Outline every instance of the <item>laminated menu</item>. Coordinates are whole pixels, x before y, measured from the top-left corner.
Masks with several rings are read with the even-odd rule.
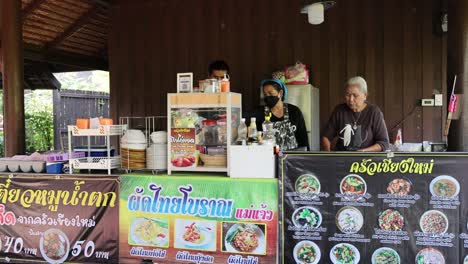
[[[346,264],[369,263],[377,264],[394,263],[415,263],[419,264],[432,263],[461,263],[468,260],[468,225],[467,221],[468,183],[466,177],[468,154],[448,155],[425,155],[395,154],[393,158],[383,154],[356,155],[345,153],[300,154],[296,153],[284,153],[280,160],[281,204],[280,257],[281,263],[323,263]]]
[[[171,128],[171,165],[175,167],[196,167],[198,162],[198,157],[196,148],[195,137],[195,128]]]

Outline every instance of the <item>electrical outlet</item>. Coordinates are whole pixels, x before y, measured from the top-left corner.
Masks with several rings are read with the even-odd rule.
[[[434,106],[443,106],[443,95],[441,94],[435,94],[434,97]]]
[[[421,101],[421,105],[424,106],[434,106],[434,99],[422,99]]]

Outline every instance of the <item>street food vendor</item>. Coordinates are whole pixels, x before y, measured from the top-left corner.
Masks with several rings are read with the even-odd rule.
[[[385,151],[389,146],[389,137],[383,114],[377,105],[372,104],[367,101],[367,84],[364,78],[357,76],[348,80],[345,86],[344,93],[345,103],[336,106],[322,134],[321,142],[322,150],[327,151],[332,150],[331,142],[337,137],[337,142],[333,150],[340,151],[352,151],[375,152]]]
[[[287,88],[279,79],[268,79],[262,81],[261,85],[264,97],[265,106],[257,109],[254,114],[256,118],[257,129],[262,132],[262,125],[265,120],[265,115],[270,116],[270,121],[274,123],[274,128],[277,132],[275,134],[276,142],[280,147],[281,150],[310,150],[305,122],[302,112],[297,106],[284,102],[287,96]]]
[[[224,61],[220,60],[217,60],[210,63],[208,70],[210,79],[211,78],[214,79],[222,80],[225,76],[229,74],[229,68],[228,64]]]

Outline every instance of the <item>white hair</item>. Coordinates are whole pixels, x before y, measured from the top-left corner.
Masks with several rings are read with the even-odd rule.
[[[357,76],[349,79],[346,84],[346,87],[351,86],[358,86],[361,92],[367,94],[367,84],[364,78],[360,77],[361,76]]]

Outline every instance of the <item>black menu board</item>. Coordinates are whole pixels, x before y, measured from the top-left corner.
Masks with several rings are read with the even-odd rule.
[[[376,263],[418,263],[468,263],[468,233],[467,229],[468,211],[468,154],[438,153],[430,153],[426,155],[391,153],[387,154],[381,153],[283,153],[279,160],[281,221],[280,228],[280,258],[282,263]]]

